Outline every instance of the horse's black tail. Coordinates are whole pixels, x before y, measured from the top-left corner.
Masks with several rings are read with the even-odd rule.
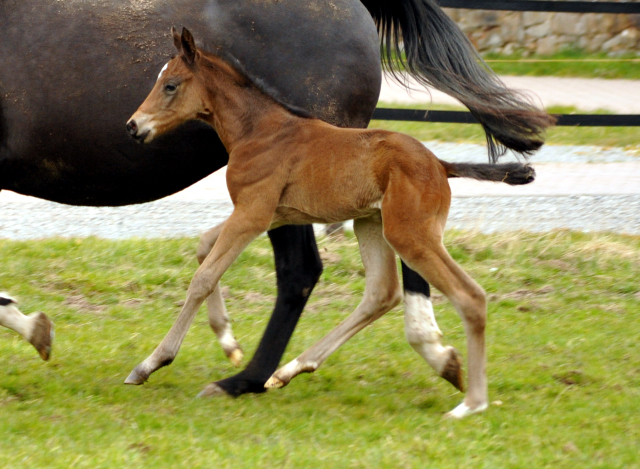
[[[494,164],[454,163],[439,160],[447,173],[447,177],[454,177],[469,178],[486,181],[503,182],[512,185],[522,185],[530,183],[535,180],[535,170],[529,165],[518,163]]]
[[[375,20],[381,40],[383,65],[402,84],[398,71],[404,68],[423,85],[430,85],[454,97],[463,103],[483,126],[487,137],[490,161],[495,163],[508,147],[526,157],[543,145],[543,133],[556,120],[545,112],[538,109],[524,97],[506,87],[486,65],[457,25],[445,14],[434,0],[361,0]]]

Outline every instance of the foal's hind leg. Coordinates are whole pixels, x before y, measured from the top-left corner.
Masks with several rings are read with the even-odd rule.
[[[387,210],[383,207],[385,229],[384,233],[387,240],[406,263],[447,296],[458,312],[464,323],[467,340],[469,377],[468,382],[468,390],[463,403],[450,412],[449,416],[460,418],[487,408],[488,402],[485,366],[485,345],[484,332],[486,320],[486,302],[484,290],[460,268],[450,256],[442,244],[442,234],[444,223],[443,216],[432,216],[410,227],[411,236],[406,235],[408,227],[402,225],[401,221],[394,217],[393,209]]]
[[[363,299],[353,314],[317,343],[298,357],[275,372],[265,385],[266,388],[277,388],[282,387],[289,383],[292,378],[303,372],[313,372],[325,361],[328,356],[359,331],[383,315],[400,302],[400,288],[397,275],[395,255],[382,236],[382,228],[379,217],[374,218],[358,219],[354,221],[354,230],[358,238],[362,260],[365,268],[366,278],[366,285]]]
[[[209,323],[211,327],[216,335],[223,350],[234,366],[240,366],[243,356],[242,350],[235,338],[230,324],[228,315],[221,292],[221,286],[219,282],[213,292],[207,299],[207,307]],[[224,222],[205,233],[201,236],[197,250],[197,259],[200,265],[203,263],[206,257],[212,249],[222,229]]]
[[[437,324],[430,299],[429,285],[415,272],[410,269],[403,260],[402,267],[404,294],[405,335],[412,348],[442,377],[448,381],[461,391],[463,391],[462,361],[459,354],[453,346],[443,346],[441,340],[443,335]]]
[[[0,326],[4,326],[17,332],[26,340],[34,346],[43,360],[49,360],[54,336],[53,329],[53,324],[47,316],[41,312],[25,315],[18,309],[17,304],[14,299],[5,294],[0,291]]]

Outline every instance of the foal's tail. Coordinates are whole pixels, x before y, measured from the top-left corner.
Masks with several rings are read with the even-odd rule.
[[[486,65],[458,26],[444,13],[435,0],[361,0],[375,20],[383,48],[383,64],[401,84],[402,80],[398,72],[405,69],[423,85],[430,85],[454,97],[463,103],[483,126],[488,144],[490,161],[495,162],[509,148],[527,157],[544,143],[543,135],[546,128],[554,124],[555,118],[538,109],[524,97],[506,87]]]
[[[445,169],[449,178],[456,177],[469,178],[487,181],[503,182],[512,185],[522,185],[532,183],[535,179],[535,170],[529,165],[518,163],[494,164],[453,163],[452,163],[441,160],[439,160]]]

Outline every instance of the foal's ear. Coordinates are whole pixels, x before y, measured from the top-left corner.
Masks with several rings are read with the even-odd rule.
[[[183,51],[182,50],[181,37],[177,30],[176,30],[175,26],[171,26],[171,32],[173,39],[174,45],[178,51],[179,52]]]
[[[182,52],[186,60],[189,65],[194,64],[197,50],[194,39],[192,35],[188,29],[184,28],[183,27],[182,32],[181,40]]]

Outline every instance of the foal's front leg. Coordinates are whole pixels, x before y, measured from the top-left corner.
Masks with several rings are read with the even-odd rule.
[[[176,321],[161,343],[150,356],[136,367],[125,381],[125,384],[142,384],[155,370],[172,363],[200,306],[213,292],[222,275],[249,243],[268,228],[271,217],[268,213],[266,218],[263,211],[262,217],[252,215],[236,209],[225,223],[212,251],[197,270],[189,286],[185,303]]]
[[[241,348],[233,334],[225,304],[221,291],[221,285],[219,281],[213,292],[207,299],[207,305],[208,317],[210,326],[216,335],[223,350],[234,366],[240,366],[243,358],[243,353]],[[197,260],[201,265],[213,248],[224,226],[224,222],[205,233],[201,236],[197,250]]]

